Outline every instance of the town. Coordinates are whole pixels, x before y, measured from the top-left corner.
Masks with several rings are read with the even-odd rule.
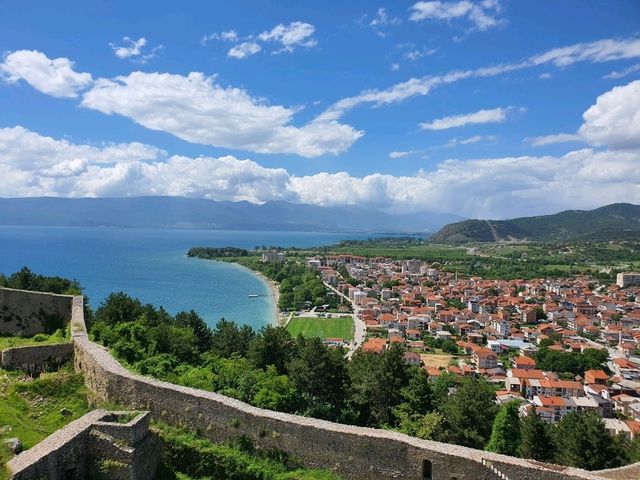
[[[480,375],[496,387],[498,403],[519,400],[521,415],[533,408],[547,422],[554,423],[570,412],[595,412],[603,418],[607,429],[613,434],[622,434],[632,440],[640,431],[640,273],[619,273],[615,285],[604,286],[588,276],[550,280],[540,279],[525,281],[484,280],[478,277],[462,278],[421,260],[394,260],[382,257],[370,258],[352,255],[328,255],[307,258],[307,265],[318,272],[326,284],[349,299],[355,312],[356,331],[359,323],[366,332],[359,341],[357,334],[353,341],[362,352],[382,353],[394,343],[405,346],[404,358],[407,363],[422,366],[432,380],[446,372],[459,376]],[[585,368],[578,355],[588,356],[594,365],[607,365],[603,368]],[[547,352],[541,365],[535,361]],[[337,339],[326,339],[327,344],[334,344]]]

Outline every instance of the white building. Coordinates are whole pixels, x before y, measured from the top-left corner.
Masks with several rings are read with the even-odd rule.
[[[640,273],[636,272],[629,272],[625,273],[617,273],[617,285],[621,287],[621,288],[625,288],[629,286],[640,285]]]

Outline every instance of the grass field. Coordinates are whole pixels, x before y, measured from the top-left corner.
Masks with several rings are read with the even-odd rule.
[[[67,335],[61,330],[60,330],[55,333],[50,335],[42,334],[38,334],[32,337],[24,337],[8,336],[6,337],[0,336],[0,351],[5,349],[26,346],[33,346],[56,343],[66,343],[70,341]]]
[[[12,456],[2,443],[4,439],[16,437],[22,441],[24,448],[31,447],[58,429],[88,412],[89,408],[82,375],[75,374],[70,366],[55,372],[42,374],[40,378],[33,380],[27,379],[17,372],[0,370],[0,448],[0,465],[5,463]],[[0,467],[0,480],[7,478],[7,472]]]
[[[292,336],[296,336],[300,334],[307,337],[334,338],[341,338],[347,341],[351,340],[353,336],[353,321],[351,317],[320,318],[294,317],[289,323],[287,327]]]
[[[449,364],[451,359],[454,358],[452,355],[446,354],[422,354],[421,358],[425,366],[429,367],[440,368],[446,368]]]

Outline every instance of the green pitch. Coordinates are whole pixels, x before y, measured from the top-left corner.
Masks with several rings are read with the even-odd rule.
[[[306,337],[335,338],[341,338],[347,341],[351,340],[353,336],[353,321],[351,317],[319,318],[293,317],[287,326],[288,331],[295,337],[300,334]]]

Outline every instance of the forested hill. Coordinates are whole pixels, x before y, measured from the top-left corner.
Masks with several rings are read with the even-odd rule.
[[[516,218],[509,220],[468,220],[447,225],[429,239],[434,243],[447,243],[456,244],[474,242],[486,242],[519,240],[542,241],[604,241],[640,238],[640,206],[626,203],[618,203],[601,207],[591,211],[569,210],[552,215]]]

